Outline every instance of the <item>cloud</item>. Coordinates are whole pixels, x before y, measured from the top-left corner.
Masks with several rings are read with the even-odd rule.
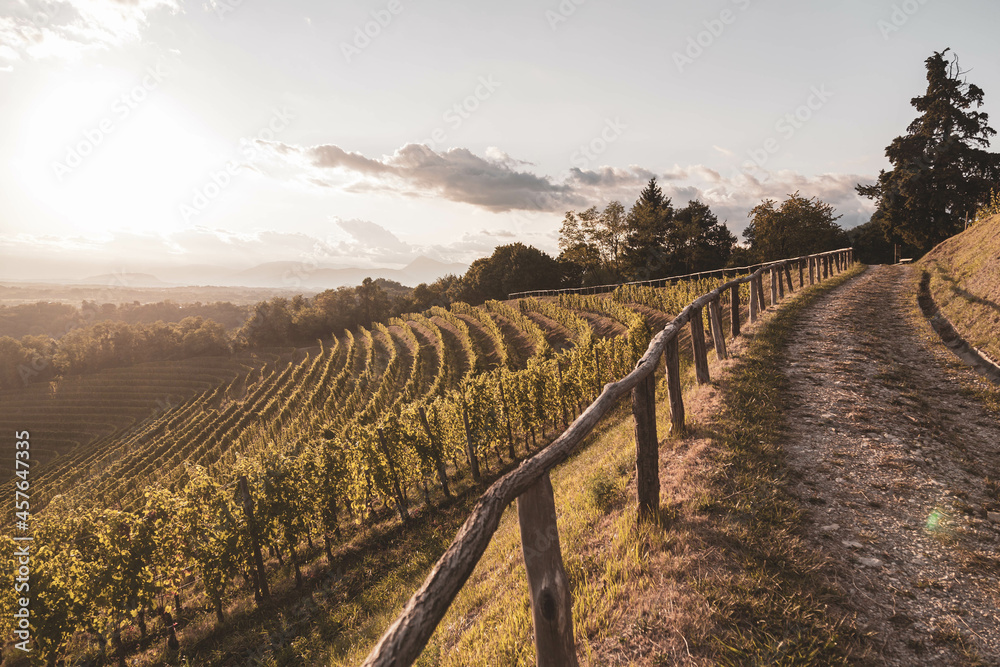
[[[357,194],[386,193],[404,197],[440,197],[498,213],[517,212],[516,216],[537,215],[542,223],[569,210],[580,210],[617,200],[629,207],[649,180],[655,176],[664,192],[678,208],[696,199],[705,203],[738,234],[748,224],[747,213],[766,198],[781,200],[795,192],[831,203],[842,217],[841,225],[849,228],[868,220],[873,209],[869,201],[859,198],[854,189],[857,183],[870,182],[873,177],[856,174],[825,174],[808,176],[791,171],[769,172],[763,169],[746,167],[728,173],[704,164],[680,165],[659,172],[635,165],[626,167],[604,166],[587,169],[572,167],[561,178],[533,173],[528,161],[517,159],[496,148],[488,148],[484,157],[462,147],[439,152],[420,144],[407,144],[388,156],[375,158],[331,144],[308,147],[259,140],[261,163],[250,165],[272,178],[294,180]],[[388,239],[386,249],[393,247]]]
[[[536,175],[523,169],[528,163],[513,158],[498,149],[488,149],[486,157],[479,157],[464,147],[437,152],[421,144],[406,144],[391,155],[376,159],[332,145],[298,147],[276,142],[258,141],[262,156],[261,171],[279,177],[290,172],[296,178],[322,186],[337,187],[349,192],[391,191],[405,196],[438,197],[483,208],[490,211],[532,210],[555,211],[584,203],[570,184],[555,184],[550,177]]]
[[[89,51],[117,48],[139,39],[149,20],[149,15],[156,10],[164,9],[175,13],[180,11],[180,0],[20,0],[9,4],[0,17],[0,58],[9,62],[50,58],[74,60]]]

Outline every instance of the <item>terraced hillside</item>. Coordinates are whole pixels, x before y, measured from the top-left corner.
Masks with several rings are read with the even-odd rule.
[[[963,338],[995,360],[1000,360],[1000,295],[1000,214],[982,221],[940,244],[919,261],[918,266],[930,273],[930,290],[935,302]]]
[[[39,443],[31,452],[39,464],[52,462],[49,467],[77,467],[83,455],[102,449],[120,439],[123,434],[222,383],[230,381],[278,358],[277,352],[231,357],[212,357],[166,362],[152,362],[53,381],[31,383],[22,390],[0,392],[0,426],[6,433],[29,428]],[[9,477],[11,471],[5,466],[0,476]]]
[[[36,541],[50,546],[32,576],[51,589],[50,604],[89,605],[78,626],[39,623],[38,636],[46,636],[48,650],[59,652],[74,635],[111,640],[148,609],[163,608],[163,599],[178,595],[194,583],[222,623],[227,600],[241,588],[267,599],[266,575],[245,558],[251,534],[281,563],[290,562],[300,582],[304,546],[320,536],[328,553],[343,533],[392,512],[407,524],[415,507],[433,504],[502,471],[541,445],[598,395],[604,384],[630,371],[655,330],[691,300],[720,284],[722,278],[685,282],[662,288],[628,286],[603,296],[567,295],[431,309],[344,334],[332,342],[247,373],[204,373],[211,365],[178,370],[177,376],[204,382],[202,390],[152,415],[136,411],[118,429],[32,470],[33,507],[46,505],[35,521]],[[44,448],[47,435],[40,423],[32,433],[32,447]],[[147,390],[160,397],[168,384],[156,381]],[[123,576],[123,571],[139,566],[149,577]],[[253,524],[244,512],[246,497],[254,508]],[[136,390],[129,389],[121,404],[128,405]],[[92,416],[80,408],[81,425]],[[749,292],[741,297],[745,316]],[[68,579],[60,574],[69,570],[79,573]]]

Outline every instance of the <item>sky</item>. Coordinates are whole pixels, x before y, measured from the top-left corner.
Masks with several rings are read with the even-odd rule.
[[[995,46],[1000,6],[995,0],[844,0],[835,3],[782,0],[644,1],[558,0],[456,3],[439,0],[370,0],[332,3],[313,0],[0,0],[0,280],[59,278],[204,265],[240,269],[275,260],[309,266],[402,266],[419,256],[467,264],[500,244],[521,241],[558,254],[558,228],[565,213],[620,200],[628,207],[653,176],[677,206],[700,198],[739,236],[755,204],[797,192],[833,204],[845,229],[869,220],[873,208],[853,190],[889,166],[883,150],[917,116],[909,100],[925,91],[925,58],[950,47],[971,81],[986,90],[986,112],[1000,108],[1000,53]]]

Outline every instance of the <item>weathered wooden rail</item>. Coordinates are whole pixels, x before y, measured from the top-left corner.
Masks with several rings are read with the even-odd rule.
[[[508,294],[508,299],[534,297],[557,296],[561,294],[580,294],[589,295],[607,293],[624,286],[637,286],[664,287],[672,283],[684,280],[699,279],[720,274],[723,278],[728,274],[741,274],[754,271],[760,268],[770,266],[767,262],[741,267],[732,267],[644,280],[571,288],[523,291]]]
[[[702,312],[708,307],[712,339],[719,359],[727,355],[720,300],[728,292],[731,306],[731,336],[740,335],[740,285],[750,282],[749,321],[754,322],[765,309],[763,279],[769,273],[771,305],[777,304],[787,288],[793,292],[792,266],[799,271],[799,288],[805,287],[805,270],[807,265],[810,285],[841,272],[853,263],[852,249],[843,249],[774,262],[726,283],[693,301],[654,337],[633,371],[616,382],[606,384],[597,399],[550,445],[495,482],[484,492],[445,553],[362,664],[368,667],[401,667],[413,664],[483,555],[507,507],[516,500],[523,554],[529,585],[537,663],[541,667],[578,665],[573,634],[571,593],[560,550],[554,500],[549,472],[567,458],[605,416],[630,392],[635,426],[638,519],[645,520],[655,516],[660,504],[658,457],[659,441],[656,428],[655,370],[664,357],[672,429],[683,433],[685,420],[681,388],[678,335],[686,325],[691,327],[697,382],[710,382]]]

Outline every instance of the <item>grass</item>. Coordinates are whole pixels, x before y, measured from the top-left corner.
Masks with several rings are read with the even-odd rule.
[[[784,436],[783,397],[788,383],[783,375],[784,349],[797,316],[820,294],[840,284],[859,271],[858,267],[814,289],[801,291],[757,331],[740,362],[722,382],[722,410],[712,427],[717,448],[704,481],[709,495],[719,499],[699,539],[715,558],[708,557],[709,573],[695,585],[712,607],[715,627],[703,650],[717,664],[846,664],[858,659],[861,652],[858,636],[845,615],[836,611],[842,602],[840,592],[825,577],[826,564],[803,544],[798,533],[803,518],[800,507],[787,491],[788,475],[781,446]]]
[[[842,593],[826,582],[825,564],[805,547],[797,534],[802,514],[785,489],[789,472],[783,464],[783,349],[796,316],[818,295],[847,279],[851,273],[797,292],[734,348],[740,360],[713,364],[713,385],[694,387],[689,360],[683,360],[689,432],[685,438],[667,437],[669,412],[662,380],[658,388],[657,431],[660,435],[661,503],[658,522],[636,526],[633,425],[627,400],[599,426],[570,460],[552,472],[563,558],[572,588],[574,631],[583,664],[846,664],[863,656],[858,635],[840,609]],[[248,598],[226,610],[230,619],[223,628],[189,626],[182,631],[181,644],[199,665],[358,665],[453,538],[476,498],[469,494],[406,530],[387,522],[352,537],[329,564],[317,551],[307,555],[306,593],[291,590],[287,575],[275,594],[280,602],[265,611],[254,610]],[[513,508],[507,511],[486,553],[420,657],[418,665],[534,665],[531,619],[516,513]],[[185,664],[182,656],[167,656],[155,648],[144,655],[143,664]]]
[[[1000,360],[1000,339],[996,336],[1000,327],[1000,234],[1000,215],[995,215],[979,222],[964,232],[945,241],[920,260],[918,266],[930,273],[930,291],[938,307],[965,339],[972,345],[984,351],[994,359]]]
[[[782,406],[784,346],[795,318],[816,296],[846,280],[857,271],[800,292],[758,330],[736,364],[710,388],[689,387],[688,396],[692,419],[688,438],[661,438],[661,483],[664,489],[659,522],[637,526],[634,514],[634,445],[630,415],[623,409],[588,440],[576,456],[553,473],[561,547],[573,593],[573,619],[578,652],[584,664],[846,664],[864,657],[860,638],[841,609],[841,592],[827,582],[824,561],[809,551],[797,534],[802,513],[785,489],[788,476],[780,446],[784,433]],[[530,611],[515,512],[509,509],[484,556],[420,658],[419,665],[534,665]],[[369,647],[360,647],[331,664],[356,663]],[[658,434],[666,434],[666,401],[658,403]]]

